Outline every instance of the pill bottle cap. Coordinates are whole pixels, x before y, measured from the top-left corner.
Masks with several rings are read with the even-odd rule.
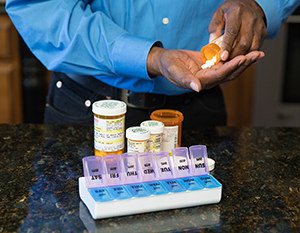
[[[92,108],[93,113],[99,115],[110,116],[114,116],[126,113],[126,103],[116,100],[101,100],[93,103]]]
[[[126,130],[126,138],[133,140],[146,140],[150,139],[150,131],[148,129],[137,126],[133,126],[135,127],[131,127]]]
[[[210,171],[214,170],[215,166],[215,161],[213,159],[209,158],[207,158],[209,168],[209,172]]]
[[[143,128],[147,128],[146,129],[150,130],[151,134],[159,134],[163,132],[164,130],[164,124],[162,122],[153,120],[146,120],[148,121],[144,121],[139,125]]]
[[[153,120],[155,120],[163,122],[165,126],[172,126],[181,124],[184,118],[182,113],[180,111],[168,109],[161,109],[153,112],[152,113],[150,117]]]

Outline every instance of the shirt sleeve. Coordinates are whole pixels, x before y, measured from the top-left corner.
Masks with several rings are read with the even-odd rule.
[[[267,33],[267,38],[271,38],[271,39],[275,38],[278,34],[281,25],[293,12],[300,4],[300,0],[256,0],[256,1],[260,6],[264,12],[266,17],[267,29],[268,35]]]
[[[33,53],[49,70],[67,73],[73,73],[97,76],[112,76],[127,75],[147,79],[149,79],[146,63],[148,54],[150,49],[155,43],[162,46],[158,41],[146,38],[131,35],[112,21],[109,17],[100,11],[94,11],[88,1],[56,0],[47,1],[41,0],[34,1],[26,0],[6,0],[6,10],[12,21],[27,45]]]

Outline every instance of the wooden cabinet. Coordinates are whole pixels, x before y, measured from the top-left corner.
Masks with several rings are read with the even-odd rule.
[[[227,115],[227,126],[252,126],[252,118],[253,96],[254,76],[255,70],[255,66],[251,66],[240,75],[240,77],[230,82],[221,85],[222,90],[224,95],[224,100],[226,105]]]
[[[12,23],[7,15],[3,13],[4,14],[0,14],[0,123],[23,123],[22,96],[22,83],[20,63],[19,46],[19,37],[17,32]]]

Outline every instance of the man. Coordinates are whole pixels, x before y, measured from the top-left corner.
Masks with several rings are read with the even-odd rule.
[[[6,9],[13,22],[30,49],[47,68],[53,71],[45,112],[45,123],[93,123],[91,108],[92,102],[102,99],[121,99],[129,105],[126,117],[126,127],[137,125],[142,121],[148,119],[153,110],[164,108],[176,109],[182,112],[185,118],[183,126],[187,128],[209,125],[226,125],[226,113],[221,91],[218,84],[235,79],[248,67],[262,58],[264,54],[258,51],[262,44],[265,36],[274,37],[277,33],[281,23],[296,7],[296,1],[264,0],[229,0],[225,1],[213,0],[208,1],[196,0],[189,1],[183,0],[137,0],[72,0],[30,1],[6,0]],[[205,71],[201,69],[200,49],[212,39],[221,35],[224,29],[224,37],[221,50],[222,62]]]

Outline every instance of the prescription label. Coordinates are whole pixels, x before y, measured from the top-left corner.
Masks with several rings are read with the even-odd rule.
[[[163,134],[162,143],[162,151],[170,151],[175,148],[177,147],[178,137],[178,126],[169,126],[167,127],[165,126]]]
[[[220,37],[219,37],[211,41],[211,43],[214,43],[217,44],[220,48],[223,40],[223,36],[222,36]]]
[[[160,152],[161,150],[162,138],[162,134],[154,134],[156,135],[151,135],[151,136],[149,140],[149,151],[152,152]]]
[[[125,117],[123,117],[116,119],[102,119],[95,116],[94,117],[94,145],[96,150],[108,152],[122,150],[124,147],[124,133]]]
[[[140,142],[128,140],[127,147],[127,151],[130,152],[135,152],[139,153],[140,152],[144,152],[148,151],[149,146],[148,141],[140,141]]]

